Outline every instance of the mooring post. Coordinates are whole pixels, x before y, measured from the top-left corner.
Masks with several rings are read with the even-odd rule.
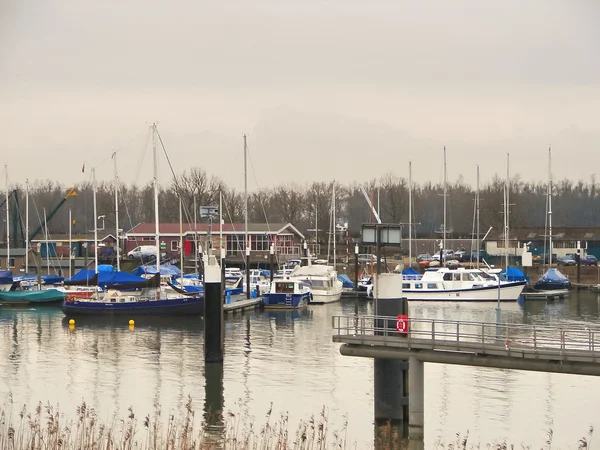
[[[578,247],[577,251],[576,255],[575,255],[577,267],[577,283],[580,284],[580,276],[581,262],[580,257],[581,259],[580,250]],[[578,244],[579,246],[579,241]]]
[[[222,362],[224,353],[224,322],[223,301],[222,296],[221,269],[213,255],[204,258],[204,338],[205,362],[209,363]]]
[[[271,284],[273,281],[275,267],[274,269],[274,254],[275,250],[274,248],[274,244],[271,244],[270,247],[270,280]]]
[[[359,248],[358,244],[355,245],[354,256],[354,274],[355,290],[358,290],[359,282],[358,278],[359,266]]]
[[[395,436],[402,440],[408,436],[408,422],[409,418],[408,409],[409,402],[408,381],[408,361],[402,360],[379,359],[374,358],[374,398],[375,430],[375,448],[393,448],[393,441],[385,442]],[[390,319],[376,319],[376,334],[396,335],[396,316],[401,315],[408,315],[408,304],[405,298],[399,298],[398,294],[402,292],[402,274],[376,274],[375,285],[375,298],[377,302],[377,315],[388,317]]]

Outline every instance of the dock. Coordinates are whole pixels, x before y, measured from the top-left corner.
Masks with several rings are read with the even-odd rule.
[[[594,284],[578,283],[572,282],[572,286],[577,289],[586,289],[590,290],[599,291],[600,289],[600,284]]]
[[[565,289],[563,290],[541,291],[523,292],[522,295],[525,300],[550,300],[563,299],[569,295],[569,290]]]
[[[249,299],[245,299],[230,303],[224,303],[223,308],[226,315],[228,312],[241,311],[249,309],[255,309],[259,307],[262,300],[261,298],[253,298]]]

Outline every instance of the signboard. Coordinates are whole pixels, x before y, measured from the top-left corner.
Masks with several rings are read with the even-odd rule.
[[[369,246],[376,246],[379,239],[379,245],[384,246],[390,245],[399,246],[401,245],[401,239],[402,235],[401,230],[401,225],[397,224],[362,224],[362,244]]]
[[[200,211],[199,211],[201,219],[202,218],[214,218],[218,216],[219,214],[219,208],[216,206],[200,206]]]

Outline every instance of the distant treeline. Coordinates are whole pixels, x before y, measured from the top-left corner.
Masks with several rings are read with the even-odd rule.
[[[248,196],[249,223],[292,223],[309,237],[314,236],[315,221],[317,216],[321,242],[327,241],[326,233],[330,228],[330,214],[334,181],[302,185],[291,183],[250,192]],[[193,221],[193,205],[218,205],[220,191],[223,199],[223,215],[225,222],[244,222],[244,194],[227,186],[217,177],[209,175],[201,168],[192,168],[179,175],[166,186],[162,186],[159,198],[160,222],[179,222],[179,197],[183,199],[184,222]],[[589,182],[565,180],[555,182],[553,190],[553,223],[557,226],[594,226],[600,223],[600,186],[593,177]],[[540,182],[524,182],[517,175],[510,182],[510,227],[533,226],[544,227],[547,198],[547,184]],[[363,184],[375,207],[379,204],[382,223],[409,223],[408,201],[409,193],[408,180],[390,173]],[[433,236],[443,222],[443,187],[429,182],[422,184],[413,183],[413,220],[418,237]],[[73,228],[73,234],[91,232],[94,226],[93,201],[93,189],[90,181],[76,186],[77,196],[68,198],[49,223],[49,233],[66,233],[68,229],[68,217],[69,207],[76,222]],[[448,184],[447,227],[456,238],[470,237],[473,229],[475,190],[460,179]],[[126,231],[139,222],[154,222],[154,200],[152,183],[144,186],[119,185],[119,226]],[[336,214],[339,223],[347,223],[351,237],[358,237],[361,223],[372,221],[371,211],[358,184],[344,185],[336,183]],[[51,181],[38,181],[30,187],[30,232],[43,221],[43,207],[48,215],[72,187]],[[503,222],[504,180],[496,177],[480,188],[480,229],[483,234],[490,226],[501,229]],[[115,224],[113,183],[99,182],[97,188],[97,215],[105,217],[98,222],[113,233]],[[22,219],[11,218],[12,230],[17,222],[25,218],[25,186],[15,186],[19,191],[19,208]],[[11,197],[11,213],[15,210]]]

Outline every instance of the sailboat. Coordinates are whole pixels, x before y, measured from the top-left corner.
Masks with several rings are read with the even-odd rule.
[[[551,149],[550,147],[548,157],[548,180],[547,203],[548,243],[549,241],[548,262],[548,269],[534,285],[535,290],[543,291],[566,290],[571,288],[571,283],[569,279],[557,269],[552,268],[552,258],[553,252],[552,237],[552,186],[551,157]]]
[[[309,265],[305,266],[296,266],[290,274],[289,279],[293,281],[299,281],[309,286],[312,294],[312,299],[311,303],[318,304],[332,303],[340,300],[343,288],[343,283],[339,280],[336,268],[336,256],[335,195],[335,183],[332,190],[332,216],[334,244],[333,247],[333,266],[327,265],[312,265],[309,258]]]
[[[74,298],[68,297],[63,303],[62,309],[66,316],[89,315],[127,315],[132,318],[138,315],[198,315],[203,313],[204,305],[204,296],[200,293],[189,293],[172,285],[161,287],[160,266],[160,256],[158,256],[156,262],[156,274],[151,278],[129,283],[115,283],[107,282],[105,293],[97,293],[88,298]],[[155,123],[151,128],[153,136],[154,178],[155,237],[156,255],[160,255],[160,245],[158,195],[159,191],[158,180],[158,157],[156,143],[157,131]],[[96,263],[96,276],[98,273],[98,267]]]

